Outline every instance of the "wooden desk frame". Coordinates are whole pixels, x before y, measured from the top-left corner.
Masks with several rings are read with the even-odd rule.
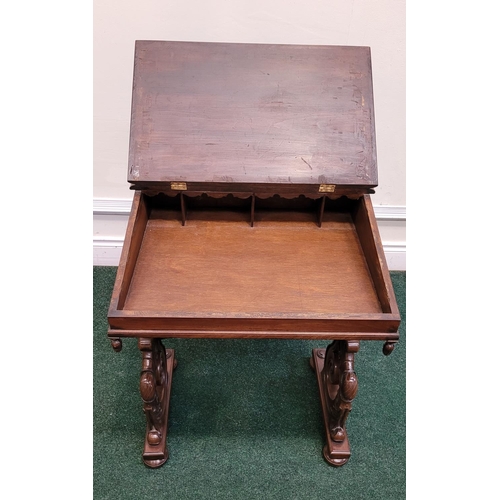
[[[267,338],[332,340],[328,349],[313,349],[310,366],[316,371],[327,439],[323,452],[325,459],[334,466],[344,465],[350,455],[346,423],[358,385],[354,367],[354,356],[361,340],[384,340],[384,354],[391,353],[399,337],[397,330],[400,318],[369,195],[353,200],[320,198],[316,204],[319,210],[283,211],[284,200],[275,200],[263,214],[255,212],[255,202],[251,203],[250,216],[244,210],[234,211],[242,205],[234,201],[232,205],[216,208],[204,206],[202,195],[197,196],[197,209],[188,212],[181,196],[173,197],[149,196],[136,191],[109,311],[109,337],[115,350],[121,351],[123,337],[137,337],[143,358],[140,380],[140,389],[147,421],[147,428],[143,460],[149,467],[159,467],[169,458],[166,443],[168,412],[173,370],[176,364],[173,350],[164,348],[161,339],[174,338]],[[189,249],[196,240],[200,248],[204,246],[203,234],[209,239],[215,223],[225,235],[228,241],[243,234],[250,236],[264,226],[264,235],[277,232],[286,236],[292,235],[301,245],[314,233],[316,240],[315,251],[322,250],[321,239],[352,245],[335,253],[339,270],[348,269],[339,286],[335,286],[336,275],[322,276],[323,263],[311,264],[311,259],[307,259],[308,273],[302,276],[302,284],[317,294],[316,300],[307,301],[315,310],[284,311],[286,303],[292,310],[297,292],[294,288],[278,290],[281,303],[274,301],[266,306],[268,310],[253,310],[249,301],[235,299],[231,305],[233,309],[210,304],[207,311],[198,311],[196,299],[191,305],[187,296],[180,300],[176,295],[176,284],[180,289],[185,273],[178,282],[178,260],[162,256],[160,268],[154,264],[161,259],[156,252],[164,252],[173,236],[181,234],[187,248],[171,248],[176,256],[186,252],[184,266],[198,265],[190,289],[203,296],[209,297],[213,277],[205,275],[200,271],[217,267],[217,253],[205,256],[201,262]],[[239,269],[228,270],[221,264],[218,269],[218,287],[231,281],[230,273],[245,275],[246,267],[244,261]],[[140,310],[140,306],[151,302],[171,304],[172,310]],[[322,306],[349,312],[326,312],[319,309],[318,302]],[[326,245],[322,255],[326,258],[331,250]],[[147,244],[147,238],[160,238]]]
[[[333,466],[344,465],[351,454],[345,425],[358,387],[353,361],[361,340],[384,340],[383,352],[389,355],[397,341],[400,318],[370,198],[378,182],[370,48],[360,47],[148,41],[137,41],[135,49],[128,178],[135,195],[108,315],[108,335],[116,352],[122,348],[122,338],[136,337],[143,358],[139,384],[147,423],[143,460],[150,467],[160,467],[167,459],[167,425],[173,371],[176,365],[175,351],[163,347],[162,338],[262,338],[331,340],[329,348],[312,351],[311,364],[317,376],[326,434],[323,456]]]

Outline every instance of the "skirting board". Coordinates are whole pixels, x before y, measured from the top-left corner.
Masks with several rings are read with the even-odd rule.
[[[111,237],[100,235],[93,238],[93,266],[118,266],[124,239],[123,237]],[[94,215],[107,215],[127,217],[130,213],[131,201],[127,200],[116,200],[94,199],[93,208]],[[393,271],[406,271],[406,243],[383,242],[383,246],[389,269]],[[377,221],[395,221],[406,222],[406,207],[402,206],[375,206],[374,209]]]

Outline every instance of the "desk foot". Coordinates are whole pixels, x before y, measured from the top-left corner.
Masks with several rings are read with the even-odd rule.
[[[143,407],[147,422],[145,442],[143,456],[143,461],[148,467],[155,468],[159,467],[165,463],[169,456],[166,444],[168,416],[173,368],[178,364],[174,358],[174,349],[165,349],[159,339],[151,339],[139,338],[139,348],[142,353],[142,369],[140,379],[140,391],[143,402]]]
[[[351,455],[346,428],[346,421],[352,407],[352,402],[357,392],[358,383],[354,368],[354,353],[359,350],[359,342],[338,340],[330,344],[327,349],[313,349],[311,363],[316,373],[319,390],[326,436],[326,443],[323,449],[323,456],[328,463],[333,466],[342,466],[347,462]]]
[[[333,466],[338,467],[342,466],[348,461],[350,457],[350,453],[349,444],[346,439],[345,444],[347,445],[347,449],[343,450],[347,457],[341,458],[337,457],[341,454],[342,450],[330,449],[327,444],[323,448],[323,456],[328,463]]]

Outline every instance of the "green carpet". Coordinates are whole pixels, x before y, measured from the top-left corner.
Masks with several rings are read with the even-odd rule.
[[[115,267],[94,267],[94,368],[93,372],[94,404],[94,499],[245,499],[404,499],[406,479],[405,420],[405,306],[406,272],[391,272],[402,319],[401,338],[393,353],[387,357],[382,354],[382,342],[363,341],[354,363],[360,386],[347,425],[352,455],[347,464],[340,468],[332,468],[323,460],[324,431],[315,375],[308,363],[312,347],[326,347],[328,342],[269,340],[233,340],[167,339],[163,341],[166,348],[175,348],[178,366],[174,373],[169,420],[168,446],[170,458],[161,468],[152,470],[143,465],[141,456],[145,433],[145,419],[138,387],[141,358],[135,339],[124,339],[121,353],[114,352],[107,337],[107,311],[116,272]]]

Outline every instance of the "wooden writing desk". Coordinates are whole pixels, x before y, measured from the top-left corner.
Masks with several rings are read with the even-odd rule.
[[[121,337],[137,337],[143,360],[140,376],[140,390],[147,422],[143,459],[146,465],[157,468],[167,460],[166,436],[172,376],[176,363],[174,350],[164,348],[161,339],[177,337],[194,338],[284,338],[332,340],[327,349],[313,349],[310,366],[316,371],[326,431],[325,458],[332,465],[343,465],[351,455],[345,426],[358,386],[353,360],[361,340],[385,340],[384,353],[389,355],[398,339],[400,318],[369,195],[377,184],[377,174],[370,51],[365,47],[316,46],[137,41],[135,53],[128,179],[135,194],[108,315],[109,337],[115,350],[121,350]]]

